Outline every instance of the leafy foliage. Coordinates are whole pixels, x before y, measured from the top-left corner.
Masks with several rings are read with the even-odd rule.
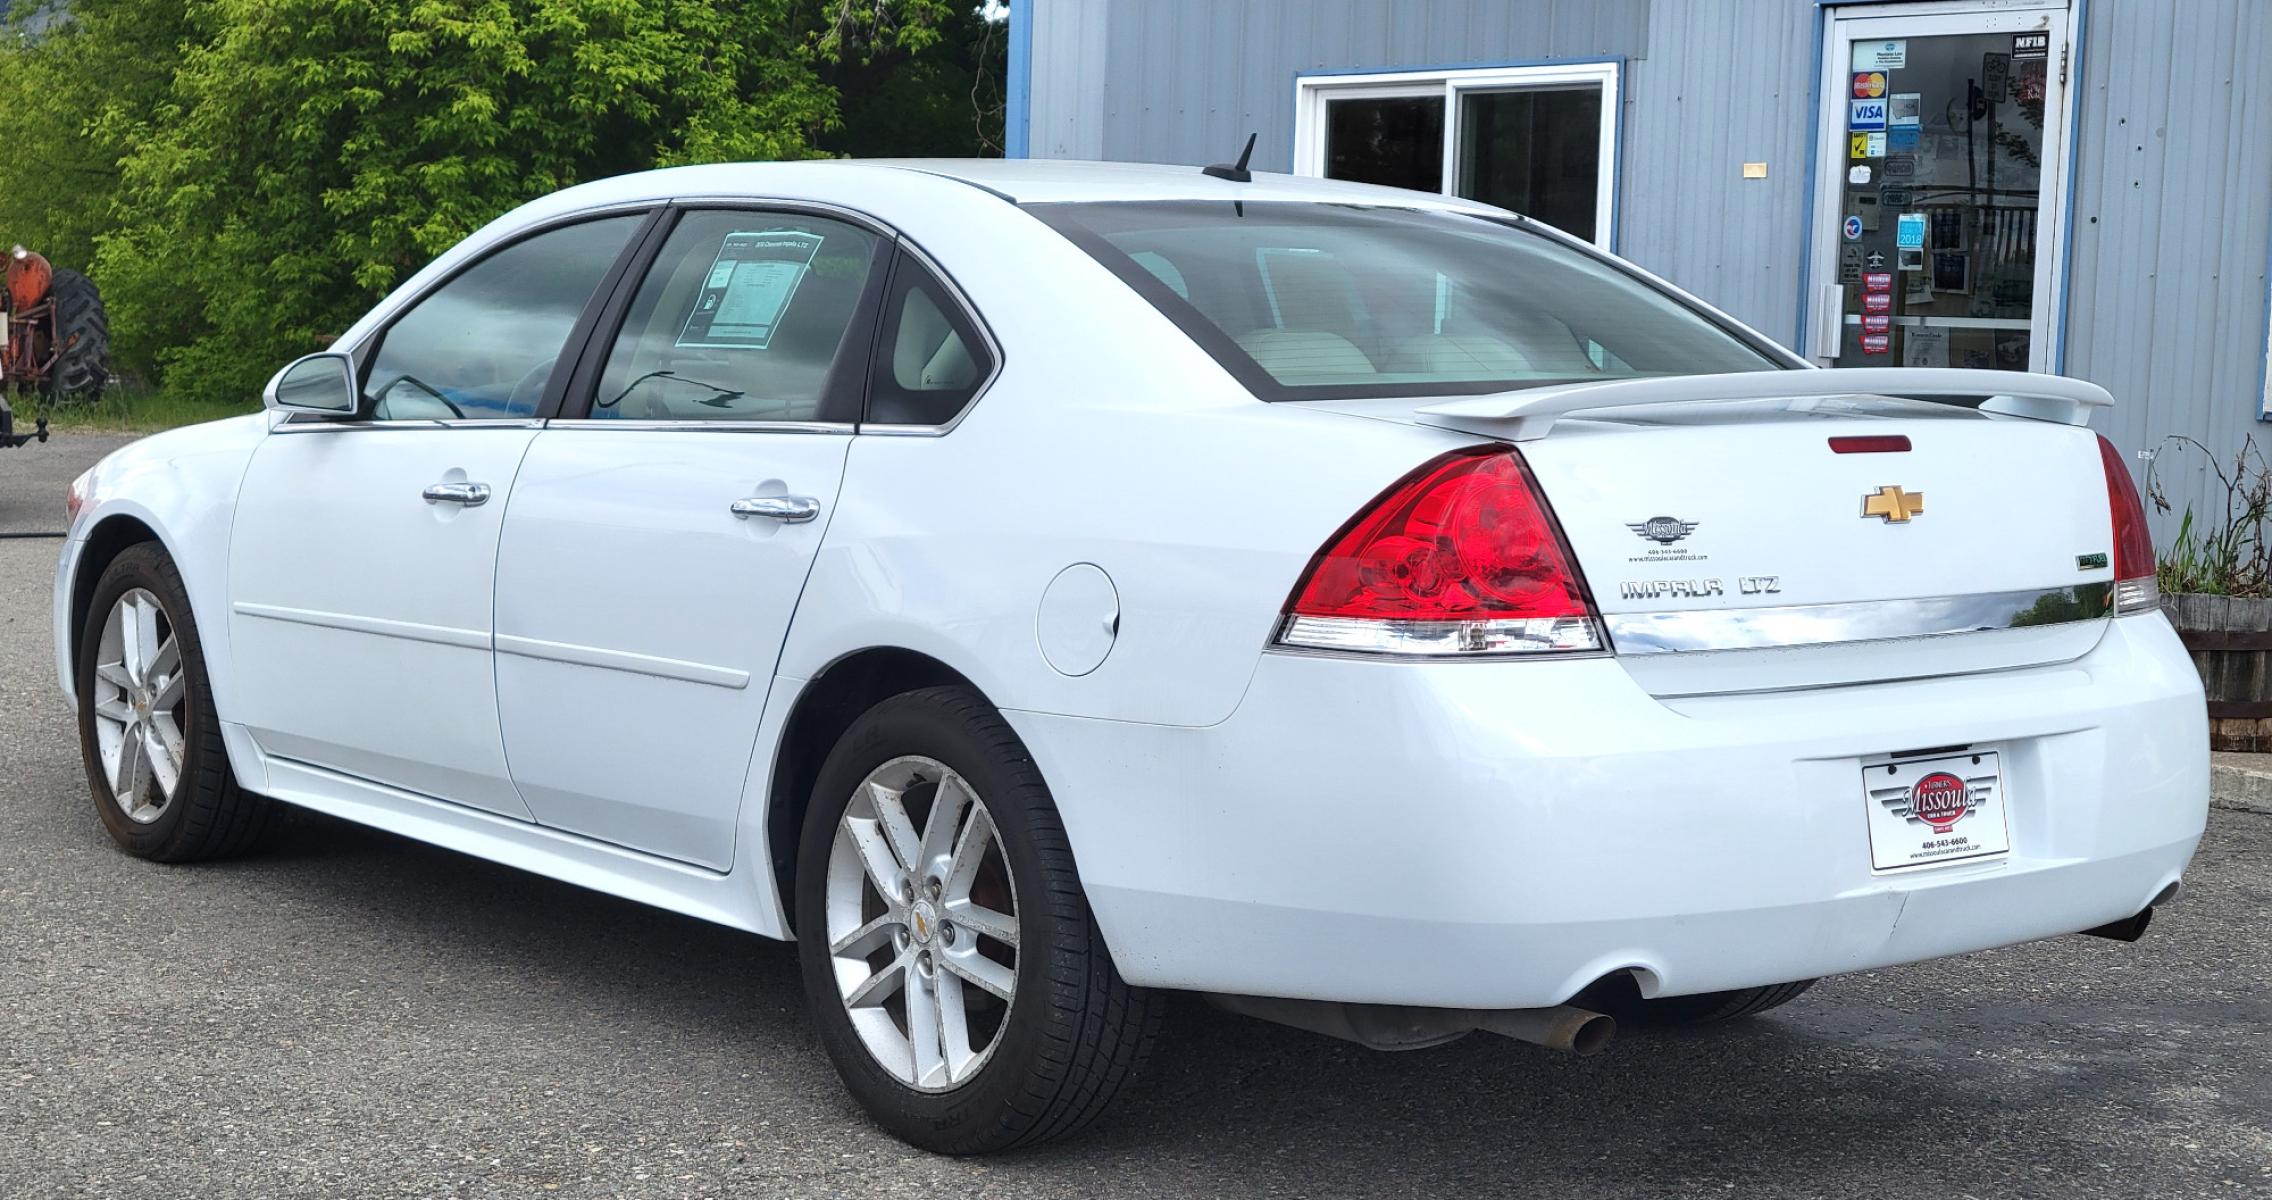
[[[2197,450],[2223,489],[2225,498],[2222,516],[2196,525],[2196,512],[2189,504],[2183,514],[2177,536],[2157,560],[2157,585],[2164,594],[2198,593],[2247,597],[2272,597],[2272,546],[2267,543],[2265,525],[2272,516],[2272,469],[2249,437],[2227,467],[2198,440],[2173,435],[2156,452],[2148,471],[2147,492],[2158,511],[2169,512],[2172,507],[2158,477],[2167,452]]]
[[[816,156],[841,117],[833,75],[891,67],[946,72],[977,18],[950,0],[113,0],[73,0],[67,19],[0,47],[1,236],[39,246],[60,264],[88,264],[104,290],[121,363],[190,403],[249,397],[281,362],[314,349],[431,257],[514,205],[569,184],[665,164]],[[928,107],[968,112],[966,96],[930,93]],[[926,106],[900,87],[896,99],[911,112]]]

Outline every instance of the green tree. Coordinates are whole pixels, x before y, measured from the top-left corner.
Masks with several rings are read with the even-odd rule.
[[[118,363],[194,403],[243,401],[278,364],[316,347],[435,254],[513,205],[573,183],[666,164],[843,153],[982,153],[998,142],[1002,31],[965,0],[73,0],[53,0],[0,26],[0,234],[90,270],[107,295]]]
[[[96,236],[112,227],[119,182],[119,163],[171,87],[173,68],[191,31],[181,4],[158,4],[143,0],[77,0],[66,17],[47,6],[19,6],[12,21],[0,23],[0,147],[6,148],[6,167],[0,167],[0,248],[19,242],[47,254],[59,265],[87,269],[94,257]]]
[[[1008,44],[1006,23],[998,14],[990,21],[981,5],[922,0],[920,7],[887,8],[880,18],[872,7],[831,0],[823,6],[823,29],[816,47],[821,78],[841,94],[842,120],[819,134],[816,145],[830,153],[852,157],[917,156],[1000,156],[1003,152],[1004,88]]]
[[[248,394],[282,361],[313,348],[422,263],[513,204],[576,182],[666,163],[808,156],[810,133],[834,118],[834,105],[792,23],[784,0],[192,0],[192,35],[165,98],[122,161],[116,227],[100,237],[96,265],[124,357],[158,367],[169,390],[198,400]]]

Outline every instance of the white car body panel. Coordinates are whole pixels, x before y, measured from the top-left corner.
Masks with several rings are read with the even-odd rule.
[[[299,425],[271,433],[252,455],[232,536],[228,585],[231,653],[240,689],[224,716],[246,727],[265,753],[523,819],[531,816],[508,773],[499,731],[492,643],[498,536],[514,476],[537,431],[532,425],[503,423],[456,427]],[[487,483],[494,499],[477,506],[428,502],[421,493],[429,483]]]
[[[720,871],[730,868],[751,751],[781,647],[813,557],[835,507],[850,433],[765,434],[615,427],[613,422],[566,422],[539,435],[526,458],[505,521],[497,578],[497,684],[511,774],[538,821],[551,827]],[[800,525],[732,518],[726,508],[735,498],[792,495],[818,499],[823,517]]]
[[[1643,692],[1612,658],[1516,664],[1373,662],[1280,652],[1265,654],[1245,703],[1223,725],[1194,731],[1018,713],[1010,717],[1056,791],[1082,798],[1064,810],[1088,892],[1121,971],[1133,982],[1243,994],[1484,1009],[1556,1005],[1608,971],[1637,967],[1644,995],[1692,993],[1875,967],[2072,932],[2136,913],[2178,878],[2206,823],[2206,728],[2197,677],[2164,619],[2117,618],[2100,648],[2074,664],[1946,679],[1665,703]],[[1889,752],[1967,742],[2000,748],[2012,811],[2012,858],[1885,876],[1871,872],[1859,767]]]
[[[493,429],[477,464],[458,427],[358,432],[367,445],[433,439],[435,457],[367,469],[301,462],[237,500],[239,484],[278,443],[321,443],[264,415],[153,436],[105,460],[58,569],[57,648],[67,692],[77,557],[102,522],[129,516],[156,531],[189,582],[233,766],[244,785],[319,810],[736,928],[787,936],[767,819],[791,715],[832,665],[879,646],[920,653],[968,680],[1007,714],[1052,786],[1114,959],[1139,984],[1315,999],[1494,1008],[1557,1004],[1606,971],[1635,968],[1648,995],[1771,983],[2076,931],[2137,912],[2179,877],[2204,823],[2208,756],[2199,682],[2159,614],[1871,643],[1549,661],[1397,662],[1269,649],[1289,593],[1320,546],[1382,490],[1431,457],[1490,437],[1405,400],[1263,404],[1112,272],[997,193],[1022,201],[1168,199],[1327,200],[1494,213],[1466,201],[1267,175],[1237,186],[1183,169],[1057,164],[812,163],[681,168],[574,187],[511,212],[428,265],[339,339],[352,351],[430,284],[500,240],[559,217],[687,200],[799,200],[868,214],[935,259],[1000,342],[999,374],[950,427],[824,432],[567,428]],[[2075,556],[2108,545],[2105,489],[2088,431],[1930,408],[1855,416],[1854,430],[1909,433],[1917,454],[1829,460],[1797,453],[1847,423],[1731,404],[1711,413],[1570,415],[1524,449],[1606,616],[1731,612],[2104,583]],[[1958,744],[1994,745],[2005,761],[2012,857],[1888,876],[1871,872],[1858,769],[1885,754]],[[821,519],[766,532],[726,514],[736,497],[794,493],[823,499]],[[1851,506],[1881,482],[1932,496],[1933,518],[1898,527],[1859,521]],[[453,468],[489,472],[496,499],[445,518],[415,494]],[[1626,598],[1620,582],[1777,576],[1776,592]],[[1109,624],[1109,647],[1091,670],[1060,670],[1042,644],[1077,620]],[[1110,613],[1046,611],[1052,580],[1084,563],[1109,580]],[[1696,523],[1693,559],[1654,562],[1627,524],[1667,514]],[[361,629],[275,618],[274,609],[359,617]]]

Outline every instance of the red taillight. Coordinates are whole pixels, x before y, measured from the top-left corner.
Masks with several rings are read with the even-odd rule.
[[[2148,611],[2159,607],[2155,554],[2142,500],[2128,469],[2116,447],[2102,435],[2098,439],[2112,517],[2114,575],[2116,580],[2116,608],[2118,612]]]
[[[1503,447],[1478,447],[1446,454],[1407,476],[1353,520],[1315,558],[1289,603],[1279,642],[1303,647],[1408,654],[1451,654],[1594,650],[1601,645],[1588,594],[1552,516],[1518,454]]]
[[[1836,437],[1829,438],[1829,445],[1834,453],[1847,454],[1909,452],[1912,448],[1910,440],[1906,435],[1868,435]]]

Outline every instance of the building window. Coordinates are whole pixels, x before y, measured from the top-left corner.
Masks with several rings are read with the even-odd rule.
[[[1607,248],[1612,241],[1619,67],[1614,61],[1523,67],[1311,76],[1296,81],[1296,173],[1458,195],[1517,211]]]

